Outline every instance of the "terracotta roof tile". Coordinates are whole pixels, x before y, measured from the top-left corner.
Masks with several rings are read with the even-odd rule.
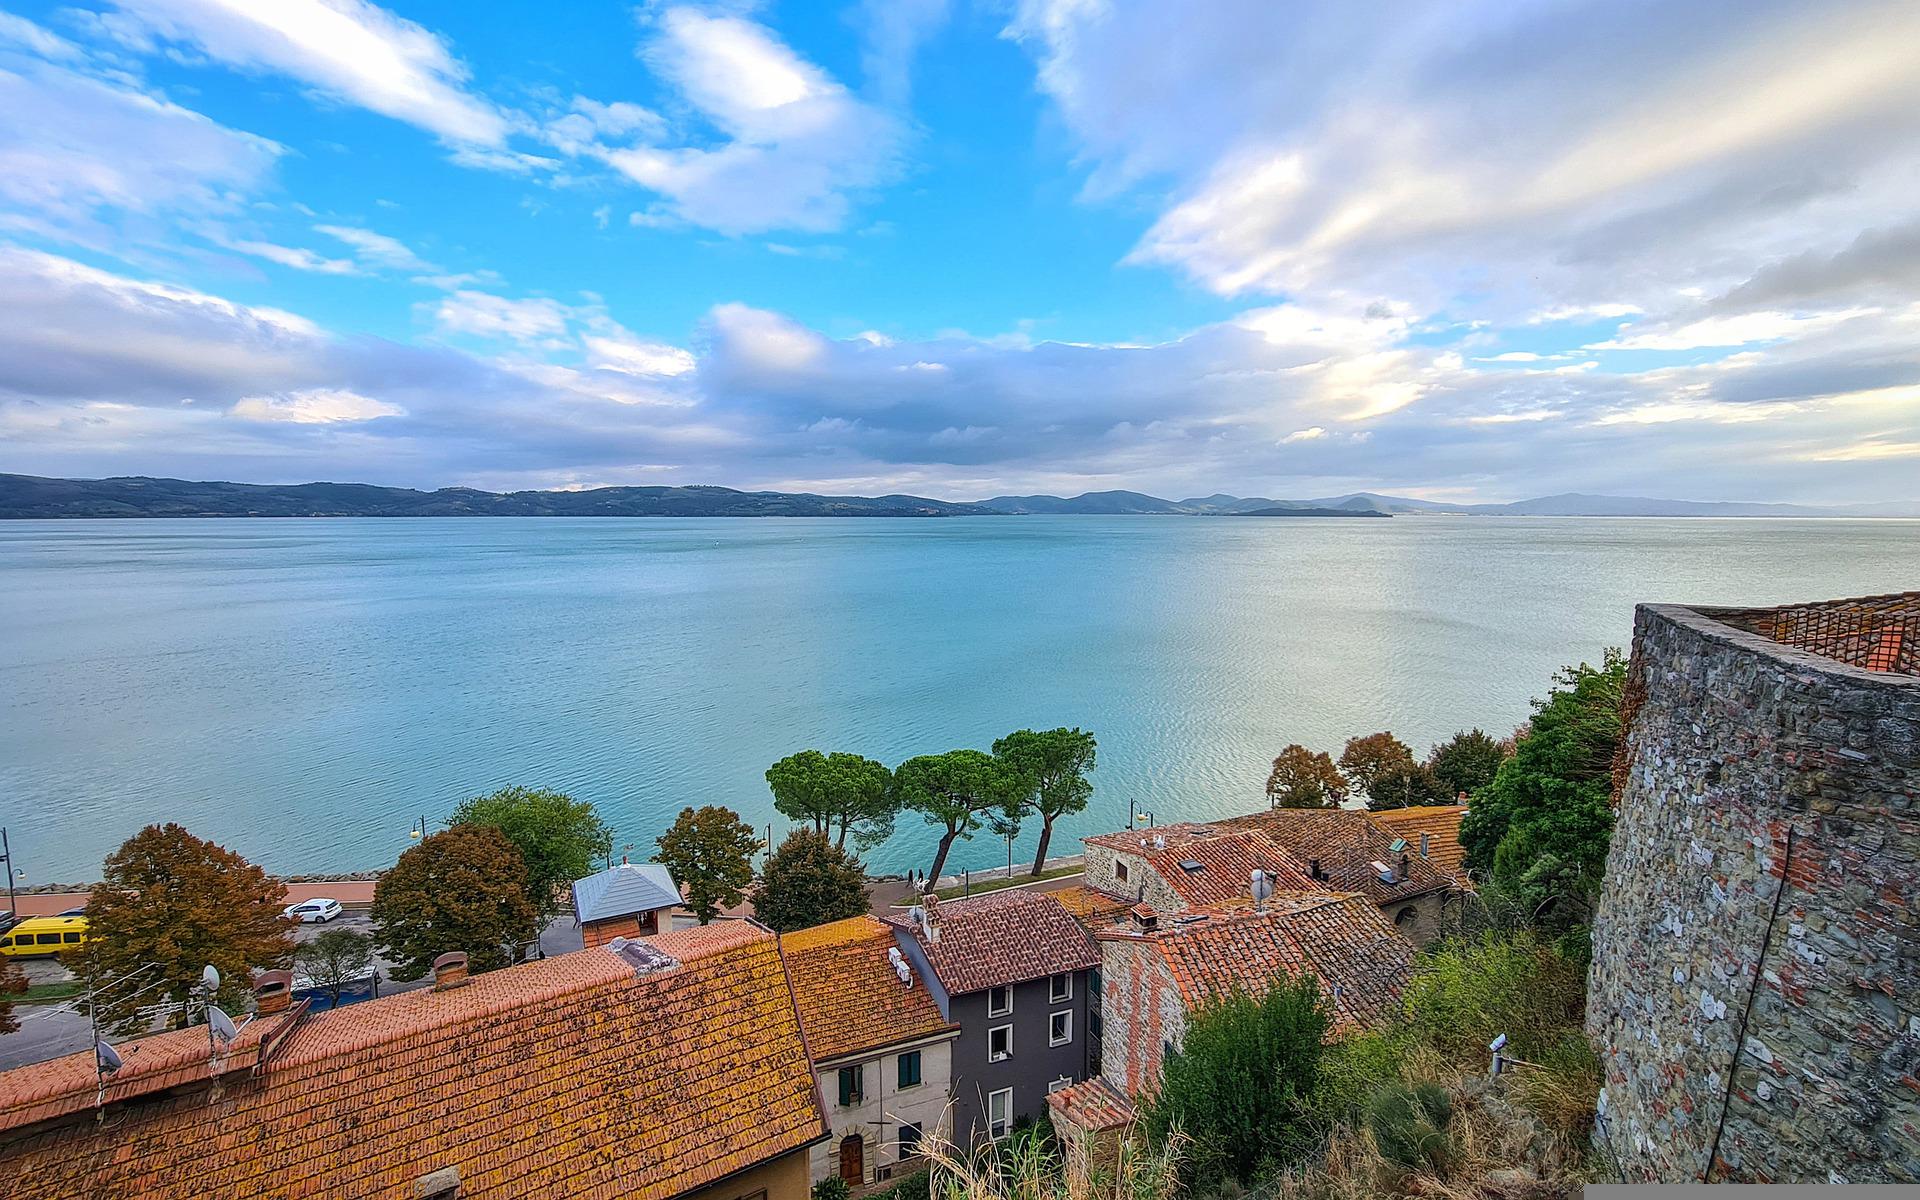
[[[1008,890],[960,901],[938,903],[939,941],[929,941],[905,916],[890,916],[885,921],[917,940],[937,976],[950,993],[960,994],[1098,966],[1100,959],[1097,947],[1068,911],[1053,895]]]
[[[1408,876],[1402,883],[1386,884],[1372,864],[1378,862],[1398,870],[1403,855],[1388,848],[1397,836],[1374,823],[1366,812],[1342,809],[1287,809],[1281,808],[1240,816],[1216,823],[1232,830],[1257,830],[1266,834],[1297,861],[1307,863],[1318,860],[1323,877],[1319,885],[1331,890],[1360,892],[1379,905],[1454,886],[1450,878],[1415,853],[1406,852]]]
[[[1164,958],[1187,1007],[1192,1008],[1237,986],[1256,991],[1281,974],[1313,973],[1333,999],[1337,1032],[1376,1022],[1397,1002],[1411,970],[1412,948],[1372,903],[1360,895],[1319,892],[1276,893],[1261,909],[1240,902],[1195,911],[1147,932],[1115,930],[1099,934],[1101,941],[1145,941]]]
[[[890,965],[887,951],[898,948],[891,926],[865,915],[783,935],[781,941],[809,1048],[816,1063],[958,1029],[944,1021],[923,979],[904,984]]]
[[[1102,1078],[1096,1077],[1046,1095],[1048,1105],[1061,1118],[1074,1127],[1092,1134],[1128,1126],[1135,1118],[1135,1108],[1129,1099],[1122,1095]]]
[[[1211,837],[1197,838],[1147,855],[1147,862],[1189,908],[1228,902],[1250,895],[1250,871],[1261,868],[1272,879],[1276,890],[1314,890],[1318,885],[1305,873],[1305,868],[1262,831],[1249,829],[1223,832]]]
[[[463,989],[406,993],[307,1017],[256,1073],[229,1073],[218,1089],[199,1088],[110,1107],[105,1124],[79,1119],[19,1129],[0,1148],[0,1167],[13,1200],[90,1195],[152,1198],[301,1196],[386,1197],[408,1195],[419,1175],[456,1166],[462,1198],[616,1195],[661,1200],[808,1144],[826,1133],[786,976],[773,936],[743,922],[664,934],[648,943],[679,961],[644,975],[606,949],[583,951],[476,977]],[[25,1073],[42,1073],[59,1062],[0,1074],[0,1095],[18,1093]]]
[[[1180,822],[1133,831],[1123,831],[1083,838],[1083,843],[1144,855],[1162,848],[1171,850],[1232,831],[1227,822]],[[1156,838],[1165,842],[1164,847],[1156,846]]]
[[[1369,813],[1371,820],[1394,836],[1407,840],[1418,851],[1421,833],[1428,836],[1428,859],[1443,872],[1459,877],[1465,874],[1464,860],[1465,850],[1459,840],[1459,829],[1469,806],[1462,805],[1416,806]]]
[[[1078,885],[1048,893],[1069,912],[1084,929],[1094,932],[1119,920],[1127,914],[1133,903],[1130,899],[1119,898],[1087,885]]]

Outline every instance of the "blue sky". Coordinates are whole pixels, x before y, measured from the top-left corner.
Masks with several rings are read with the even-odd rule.
[[[1080,0],[484,5],[312,0],[117,0],[47,5],[0,0],[0,471],[513,487],[670,482],[954,496],[1128,487],[1168,494],[1326,495],[1362,488],[1444,498],[1504,499],[1565,490],[1821,502],[1920,499],[1920,71],[1920,9],[1899,3],[1159,4]]]

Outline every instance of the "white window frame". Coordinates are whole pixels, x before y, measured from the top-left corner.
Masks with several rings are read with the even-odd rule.
[[[987,1056],[989,1064],[1012,1060],[1014,1053],[1014,1027],[1012,1022],[988,1028],[988,1039]],[[1006,1034],[1006,1050],[1004,1054],[996,1056],[993,1050],[994,1035],[1004,1030]]]
[[[1059,1046],[1072,1044],[1073,1038],[1073,1010],[1069,1009],[1051,1013],[1049,1017],[1048,1037],[1050,1046]],[[1054,1035],[1054,1021],[1059,1018],[1065,1018],[1065,1036],[1056,1039]]]
[[[994,1140],[1001,1140],[1009,1135],[1014,1125],[1013,1100],[1013,1089],[1010,1087],[989,1092],[987,1096],[986,1114],[989,1135]],[[995,1122],[994,1111],[996,1100],[1004,1097],[1004,1114],[1000,1120]],[[996,1122],[1001,1128],[996,1132],[995,1128]]]
[[[1014,987],[1010,984],[988,989],[987,1006],[987,1016],[992,1017],[1010,1016],[1013,1012],[1014,1004]],[[996,993],[1004,993],[1006,1004],[1004,1008],[996,1008],[995,1003]]]
[[[1062,1003],[1070,1001],[1073,995],[1073,976],[1071,972],[1063,972],[1049,976],[1049,1001],[1055,1003]],[[1064,983],[1064,989],[1056,993],[1054,986],[1056,980]]]
[[[1053,1094],[1074,1086],[1074,1081],[1071,1076],[1061,1076],[1049,1083],[1047,1090],[1048,1094]]]

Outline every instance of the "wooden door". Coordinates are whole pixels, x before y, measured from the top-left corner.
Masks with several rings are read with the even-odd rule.
[[[862,1138],[857,1134],[844,1137],[840,1143],[839,1164],[839,1176],[850,1184],[857,1185],[863,1182],[864,1168],[863,1153],[864,1147]]]

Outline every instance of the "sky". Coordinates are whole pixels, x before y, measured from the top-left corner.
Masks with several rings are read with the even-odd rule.
[[[1562,492],[1831,504],[1920,499],[1920,4],[1894,3],[1194,0],[845,0],[839,3],[371,3],[366,0],[0,0],[0,471],[504,489],[684,483],[949,498],[1130,488],[1176,498],[1217,492],[1295,498],[1371,490],[1436,499],[1498,501]]]

